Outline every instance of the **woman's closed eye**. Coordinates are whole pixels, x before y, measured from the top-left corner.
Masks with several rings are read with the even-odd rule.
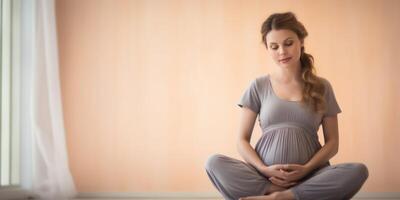
[[[294,43],[291,41],[287,42],[286,41],[285,46],[290,46]]]
[[[276,50],[280,47],[277,45],[272,45],[269,47],[273,50]]]
[[[279,47],[278,45],[274,44],[269,46],[271,47],[270,48],[273,50],[277,50]],[[287,41],[289,42],[285,42],[284,45],[285,46],[287,46],[288,47],[293,45],[293,41]]]

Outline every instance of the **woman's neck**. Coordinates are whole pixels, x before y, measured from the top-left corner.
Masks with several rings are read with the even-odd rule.
[[[280,83],[286,84],[289,83],[294,83],[292,82],[298,83],[302,82],[301,78],[301,74],[300,67],[290,67],[288,68],[280,68],[271,73],[272,78],[276,81]]]

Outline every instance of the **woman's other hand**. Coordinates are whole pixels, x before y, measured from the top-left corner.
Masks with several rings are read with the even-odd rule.
[[[287,188],[292,186],[296,184],[296,182],[294,181],[288,181],[287,179],[287,175],[288,171],[285,170],[285,165],[277,164],[278,165],[274,165],[266,166],[260,169],[260,171],[264,176],[268,177],[271,182],[276,185]]]
[[[304,165],[294,164],[285,164],[287,165],[283,165],[283,172],[282,170],[283,177],[282,179],[288,182],[294,182],[299,180],[306,176],[306,175],[310,173],[310,170],[306,167]]]

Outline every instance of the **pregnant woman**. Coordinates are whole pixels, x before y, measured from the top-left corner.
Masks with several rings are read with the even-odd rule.
[[[333,89],[329,81],[315,75],[312,55],[305,53],[304,42],[307,32],[302,23],[298,21],[293,13],[275,13],[267,18],[261,28],[262,40],[266,47],[268,53],[276,64],[270,74],[259,77],[252,81],[240,100],[239,105],[242,109],[238,141],[237,143],[238,151],[246,162],[219,154],[211,156],[206,162],[206,171],[211,181],[226,200],[264,200],[275,199],[320,200],[334,200],[349,199],[357,193],[368,177],[368,171],[366,165],[359,163],[348,163],[332,165],[328,161],[338,152],[338,124],[337,115],[341,110],[336,100]],[[254,148],[250,145],[250,139],[257,116],[263,134]],[[323,147],[319,142],[317,132],[321,123],[323,128],[324,142]]]

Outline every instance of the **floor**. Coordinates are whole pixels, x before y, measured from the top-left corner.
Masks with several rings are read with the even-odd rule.
[[[204,198],[189,199],[183,198],[179,198],[175,199],[171,198],[165,198],[159,199],[161,198],[156,199],[144,198],[146,199],[130,198],[76,198],[73,200],[225,200],[221,198],[222,199],[216,198],[218,199]],[[370,200],[372,199],[367,199]]]
[[[222,199],[212,199],[206,198],[188,199],[179,198],[177,199],[146,199],[128,198],[95,198],[97,199],[91,198],[78,198],[73,200],[224,200]],[[396,198],[386,198],[382,199],[368,198],[354,198],[351,200],[397,200],[395,199],[400,200]]]
[[[135,197],[129,196],[116,196],[118,197],[112,196],[106,196],[98,197],[100,196],[95,197],[91,196],[80,196],[72,200],[224,200],[221,196],[221,198],[216,197],[212,195],[206,196],[196,196],[192,197],[188,196],[157,196],[157,195],[152,197],[140,196]],[[367,194],[361,193],[354,196],[356,197],[351,199],[354,200],[400,200],[400,193],[369,193]]]

